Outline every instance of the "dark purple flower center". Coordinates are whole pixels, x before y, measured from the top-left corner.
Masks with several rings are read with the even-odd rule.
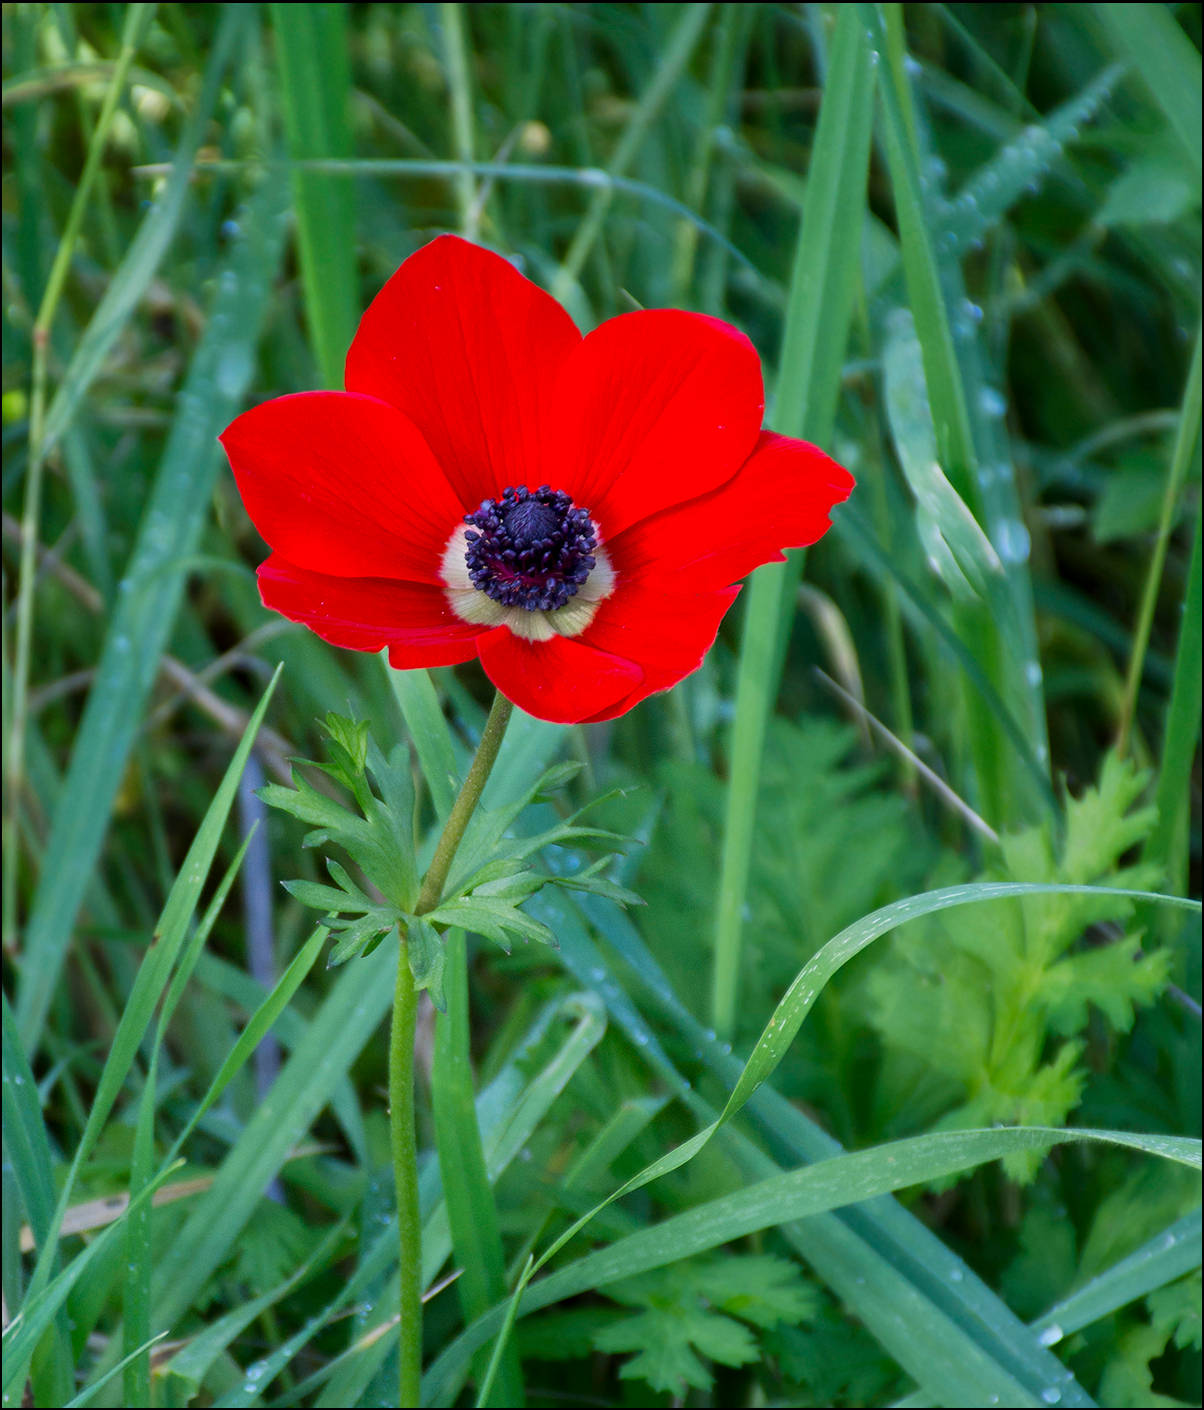
[[[581,588],[595,565],[596,535],[587,509],[576,508],[568,495],[544,485],[537,489],[506,487],[500,500],[487,499],[464,520],[471,526],[465,536],[467,545],[465,560],[472,584],[500,604],[532,610],[552,610],[564,606]]]

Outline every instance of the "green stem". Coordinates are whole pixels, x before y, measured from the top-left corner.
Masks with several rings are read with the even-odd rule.
[[[1157,534],[1144,586],[1125,686],[1118,732],[1117,752],[1123,756],[1128,750],[1130,733],[1135,715],[1146,654],[1170,539],[1181,491],[1189,469],[1201,423],[1201,332],[1199,326],[1161,508]]]
[[[389,1063],[390,1141],[396,1188],[400,1261],[400,1407],[418,1407],[420,1393],[422,1338],[421,1231],[418,1200],[417,1161],[414,1102],[414,1045],[417,1005],[417,994],[403,937],[399,955],[390,1040]],[[511,702],[497,692],[472,763],[445,825],[415,907],[415,914],[422,915],[437,907],[454,857],[498,755],[513,708]]]

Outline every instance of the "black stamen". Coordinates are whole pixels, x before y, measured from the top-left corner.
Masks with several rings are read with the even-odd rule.
[[[501,604],[532,610],[553,610],[564,605],[579,591],[595,565],[596,535],[587,510],[575,507],[569,495],[545,485],[532,492],[526,487],[507,487],[499,500],[486,499],[465,521],[472,526],[466,533],[466,566],[473,585]]]

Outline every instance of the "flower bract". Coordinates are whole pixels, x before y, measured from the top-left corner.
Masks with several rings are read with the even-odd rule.
[[[761,430],[764,399],[759,357],[746,336],[718,319],[679,310],[643,310],[611,318],[583,337],[561,305],[500,256],[454,236],[440,236],[405,261],[369,306],[346,358],[345,389],[276,397],[241,414],[221,436],[247,511],[272,551],[257,573],[263,603],[339,647],[387,653],[396,669],[449,665],[477,658],[496,687],[529,714],[562,723],[614,718],[698,668],[746,574],[790,548],[814,543],[829,527],[829,511],[853,489],[850,475],[815,446]]]

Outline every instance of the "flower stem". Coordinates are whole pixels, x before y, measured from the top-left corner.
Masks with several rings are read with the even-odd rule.
[[[389,1051],[389,1089],[390,1141],[396,1188],[400,1261],[400,1407],[419,1406],[422,1344],[422,1265],[414,1101],[414,1044],[417,1008],[417,994],[403,937],[399,954]],[[414,910],[420,915],[437,908],[454,857],[498,755],[513,707],[510,701],[497,692],[468,773],[445,824]]]
[[[513,704],[498,691],[495,697],[473,760],[459,794],[448,817],[421,890],[415,913],[420,915],[437,908],[451,864],[495,762],[513,709]]]

